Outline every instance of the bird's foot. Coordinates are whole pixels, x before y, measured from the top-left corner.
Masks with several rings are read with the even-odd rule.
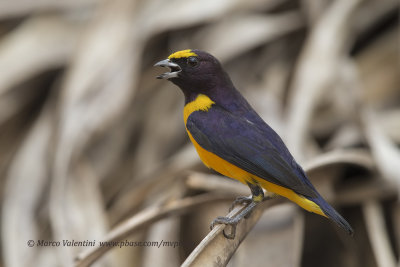
[[[226,217],[217,217],[217,218],[213,220],[210,226],[211,230],[213,229],[216,224],[222,224],[229,225],[231,226],[231,230],[230,233],[226,233],[224,229],[223,233],[224,235],[227,239],[234,239],[236,234],[236,229],[238,222],[239,224],[240,219],[236,218],[237,217],[232,218]]]
[[[262,197],[261,201],[258,200],[260,199],[254,199],[254,196],[240,196],[235,199],[231,205],[229,209],[229,212],[233,210],[237,205],[248,205],[252,202],[260,202],[264,201],[272,199],[273,197],[269,195],[265,196],[262,196]]]
[[[251,201],[242,211],[231,218],[227,217],[218,217],[212,221],[211,225],[210,226],[211,230],[213,229],[216,224],[222,224],[229,225],[231,226],[231,230],[229,234],[227,234],[224,229],[223,233],[226,238],[230,239],[234,239],[236,234],[236,228],[238,223],[244,218],[248,218],[248,217],[259,202],[257,202]]]
[[[236,198],[231,205],[229,209],[229,211],[231,211],[236,207],[234,206],[240,205],[244,205],[244,204],[248,205],[253,201],[252,196],[240,196]]]

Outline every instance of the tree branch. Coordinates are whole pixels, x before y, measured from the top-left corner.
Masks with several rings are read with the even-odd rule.
[[[106,242],[113,242],[122,240],[125,238],[157,221],[169,216],[173,216],[180,215],[202,205],[212,202],[232,199],[232,196],[228,196],[223,194],[215,194],[209,193],[191,197],[189,197],[171,202],[163,206],[155,206],[147,208],[127,220],[109,232],[103,241]],[[108,251],[114,247],[111,246],[95,246],[97,247],[92,247],[80,253],[75,260],[75,267],[85,267],[90,265]]]
[[[246,236],[258,221],[265,209],[281,202],[281,198],[266,201],[260,204],[255,208],[247,219],[240,221],[236,228],[236,234],[235,239],[228,239],[224,236],[223,231],[226,227],[226,225],[220,224],[214,227],[212,231],[206,236],[187,258],[181,266],[182,267],[189,267],[226,266],[230,259]],[[228,214],[227,217],[232,217],[240,212],[243,208],[242,205],[241,207],[237,207]]]

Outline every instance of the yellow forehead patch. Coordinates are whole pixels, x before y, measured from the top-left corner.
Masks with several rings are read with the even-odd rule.
[[[169,59],[171,59],[176,58],[174,59],[182,58],[186,58],[192,56],[199,56],[195,53],[191,51],[193,50],[189,49],[184,50],[178,51],[172,54],[167,58]]]

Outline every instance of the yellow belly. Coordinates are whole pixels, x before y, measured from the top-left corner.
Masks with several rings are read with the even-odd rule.
[[[301,207],[309,211],[326,217],[326,216],[317,204],[297,194],[292,190],[275,184],[267,181],[244,170],[230,163],[216,155],[202,148],[194,139],[189,131],[187,132],[191,141],[194,145],[198,153],[200,158],[205,165],[210,168],[225,176],[235,179],[245,184],[250,183],[254,184],[254,180],[263,188],[268,191],[285,197],[299,205]]]

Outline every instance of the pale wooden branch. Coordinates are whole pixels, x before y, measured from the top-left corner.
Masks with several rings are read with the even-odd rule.
[[[376,200],[371,200],[366,202],[363,206],[363,211],[367,228],[368,235],[370,239],[374,255],[376,260],[379,267],[396,267],[396,261],[395,256],[391,248],[389,237],[385,227],[384,216],[382,208]]]
[[[185,182],[187,187],[190,189],[199,190],[203,190],[209,192],[223,192],[227,193],[229,192],[232,196],[245,195],[249,193],[249,189],[236,181],[227,178],[225,179],[219,175],[209,174],[197,172],[191,172],[187,177]]]
[[[171,202],[163,206],[155,206],[147,208],[119,225],[115,229],[111,230],[103,240],[105,242],[110,242],[123,240],[125,238],[157,221],[169,216],[178,215],[186,212],[201,205],[203,205],[212,202],[230,199],[233,197],[222,194],[215,195],[210,193],[192,197],[189,197]],[[113,247],[105,246],[96,246],[84,251],[77,256],[75,260],[75,267],[82,267],[89,266]]]
[[[304,165],[304,169],[305,169],[307,173],[326,166],[341,164],[349,164],[359,166],[364,168],[368,170],[372,170],[375,168],[375,164],[370,152],[364,149],[338,149],[319,155],[308,162]]]
[[[341,0],[333,2],[311,31],[304,45],[293,81],[289,103],[288,116],[288,133],[296,133],[288,135],[287,144],[295,158],[300,161],[304,159],[304,144],[307,137],[307,133],[311,118],[317,102],[330,86],[335,83],[337,72],[340,68],[340,60],[345,53],[345,48],[350,36],[349,31],[349,22],[353,15],[355,9],[362,0]]]
[[[223,232],[226,226],[222,224],[217,225],[200,243],[185,260],[181,267],[189,267],[225,266],[227,264],[234,253],[249,232],[259,220],[265,208],[270,207],[279,203],[281,199],[272,199],[264,202],[255,208],[247,219],[243,219],[237,226],[235,239],[232,240],[225,237]],[[229,213],[227,217],[232,217],[240,212],[244,207],[237,207]]]

